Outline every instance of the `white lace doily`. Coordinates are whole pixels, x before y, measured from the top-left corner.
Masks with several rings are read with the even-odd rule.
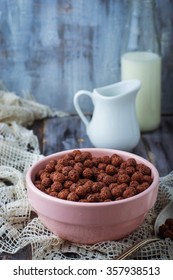
[[[32,249],[32,253],[33,259],[112,259],[121,253],[136,241],[152,236],[153,232],[153,224],[158,214],[161,210],[172,198],[171,191],[173,187],[173,172],[164,177],[160,178],[160,183],[158,197],[156,204],[148,213],[144,222],[136,231],[119,241],[109,241],[91,245],[81,245],[68,242],[59,238],[45,228],[37,217],[33,218],[31,205],[29,205],[26,192],[25,177],[26,172],[31,164],[32,164],[42,157],[39,152],[38,141],[36,136],[29,130],[13,122],[10,124],[0,123],[0,252],[14,253],[26,245],[31,243]],[[134,254],[130,259],[173,259],[173,242],[169,239],[165,239],[147,245]]]

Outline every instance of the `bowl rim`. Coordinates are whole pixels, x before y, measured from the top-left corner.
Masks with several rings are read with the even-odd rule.
[[[30,189],[37,195],[42,198],[42,199],[51,201],[55,203],[57,202],[64,205],[70,205],[76,207],[92,207],[94,208],[99,206],[102,207],[106,207],[109,205],[122,205],[127,203],[128,202],[132,202],[149,193],[156,187],[159,185],[159,173],[155,166],[149,161],[146,159],[133,153],[120,150],[105,148],[76,148],[74,149],[64,150],[51,154],[40,159],[31,166],[28,170],[25,177],[27,188],[27,192],[29,188]],[[139,162],[143,163],[150,167],[152,171],[153,177],[153,181],[152,183],[147,189],[140,193],[131,197],[120,200],[107,202],[92,202],[92,203],[73,201],[66,200],[51,196],[43,192],[36,187],[32,181],[32,175],[34,171],[37,166],[43,163],[45,163],[51,159],[56,158],[54,157],[63,155],[62,156],[75,150],[86,151],[90,152],[95,151],[99,152],[100,151],[105,153],[106,152],[123,156],[121,157],[125,156],[129,158],[134,158]]]

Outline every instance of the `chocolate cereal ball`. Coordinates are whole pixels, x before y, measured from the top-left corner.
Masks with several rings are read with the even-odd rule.
[[[62,189],[58,194],[58,198],[62,199],[67,200],[67,197],[70,192],[68,189]]]
[[[136,187],[135,188],[138,194],[139,193],[140,193],[147,189],[149,186],[150,185],[146,182],[145,182],[141,184],[140,184]]]
[[[139,182],[135,181],[131,181],[129,185],[131,187],[137,188],[139,186]]]
[[[111,189],[111,193],[114,198],[122,197],[123,199],[123,193],[126,189],[128,186],[127,184],[123,183],[124,184],[117,185],[113,188]]]
[[[109,175],[114,175],[117,171],[117,170],[114,165],[108,164],[105,169],[106,173]]]
[[[105,201],[105,200],[113,198],[112,197],[112,195],[110,190],[109,187],[103,187],[100,192],[100,196],[101,200]]]
[[[97,193],[101,191],[101,189],[106,185],[102,182],[93,182],[92,187],[91,185],[91,190],[93,193]]]
[[[86,159],[83,163],[84,168],[85,167],[92,168],[93,167],[93,163],[91,159]]]
[[[122,157],[118,156],[120,155],[113,154],[111,157],[111,164],[115,166],[115,167],[119,167],[123,161]]]
[[[91,179],[92,179],[93,175],[92,169],[90,168],[86,168],[84,169],[82,174],[84,178]]]
[[[107,165],[105,164],[107,163],[101,162],[98,164],[98,169],[103,170],[105,170]]]
[[[137,193],[135,188],[131,187],[127,187],[125,191],[123,193],[122,197],[124,198],[128,198],[133,196],[137,194],[135,193]]]
[[[111,163],[111,158],[108,156],[103,156],[102,158],[102,162],[106,164],[107,165]]]
[[[67,197],[67,200],[74,201],[79,201],[79,199],[78,195],[74,192],[70,192]]]
[[[98,173],[97,178],[98,183],[99,182],[103,182],[104,177],[108,174],[102,172],[100,173]]]
[[[74,182],[70,180],[66,180],[63,185],[63,187],[68,189],[69,188],[74,184]]]
[[[79,150],[73,150],[70,154],[74,159],[76,155],[81,155],[82,152]]]
[[[118,174],[118,180],[117,178],[118,183],[121,183],[119,184],[124,183],[128,183],[126,184],[130,183],[130,176],[126,174],[120,174],[119,176]]]
[[[86,194],[87,194],[88,188],[85,188],[84,185],[79,185],[81,186],[77,186],[75,190],[75,192],[78,196],[80,198],[85,198]]]
[[[56,191],[56,192],[60,192],[63,188],[62,184],[60,182],[56,181],[51,185],[50,190],[51,192]]]
[[[132,176],[135,172],[135,167],[131,166],[127,166],[125,169],[126,174],[130,176]]]
[[[87,197],[87,201],[90,202],[99,202],[100,201],[100,197],[99,193],[95,193],[93,194],[89,194]]]
[[[142,164],[137,164],[136,169],[136,170],[140,171],[143,175],[151,175],[151,169],[147,166],[145,166],[145,165],[141,163]]]
[[[112,183],[116,181],[115,180],[113,176],[107,175],[103,177],[103,182],[104,182],[106,186],[108,186]]]
[[[151,185],[153,181],[152,177],[148,175],[144,175],[143,177],[143,181],[146,182],[148,182],[149,185]]]
[[[44,177],[43,177],[41,181],[41,184],[46,188],[50,187],[52,183],[52,180],[50,178]]]
[[[58,197],[58,193],[55,191],[51,191],[48,193],[50,196],[57,197]]]
[[[132,178],[131,176],[132,181],[136,181],[140,183],[144,182],[143,181],[143,174],[141,172],[137,171],[132,175]]]
[[[43,180],[41,179],[48,177],[46,178],[50,178],[50,173],[46,171],[45,171],[41,172],[41,173],[39,177],[41,180]]]
[[[160,225],[159,230],[159,236],[162,238],[171,238],[169,239],[173,240],[173,218],[167,218],[164,223],[165,224]]]
[[[82,163],[80,162],[78,162],[74,164],[74,169],[78,171],[79,174],[81,175],[84,169],[84,167]]]
[[[77,170],[74,169],[72,170],[68,173],[68,180],[72,181],[73,182],[77,182],[79,179],[79,174]]]
[[[69,172],[73,169],[71,166],[66,166],[62,168],[62,171],[61,171],[64,176],[68,176]]]
[[[41,181],[36,181],[35,184],[36,187],[41,191],[45,192],[45,186],[41,184]]]
[[[56,163],[52,162],[50,162],[46,165],[45,170],[46,171],[49,173],[54,172],[55,171],[55,167]]]
[[[60,172],[62,172],[62,170],[64,167],[64,165],[57,163],[55,166],[55,171]]]
[[[58,172],[55,172],[53,175],[53,181],[57,181],[61,183],[64,183],[65,181],[65,177],[62,173]]]

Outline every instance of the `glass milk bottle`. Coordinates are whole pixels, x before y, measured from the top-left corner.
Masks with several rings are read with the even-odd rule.
[[[121,62],[121,80],[134,79],[139,79],[142,85],[136,99],[136,108],[137,118],[142,132],[151,131],[159,127],[161,115],[161,63],[160,50],[155,23],[155,2],[152,0],[144,0],[142,1],[134,0],[130,2],[131,6],[130,6],[128,23],[122,51]]]

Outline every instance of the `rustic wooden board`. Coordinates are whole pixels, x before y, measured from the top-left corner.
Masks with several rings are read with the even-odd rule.
[[[40,143],[41,152],[45,155],[48,155],[59,151],[71,149],[81,148],[88,147],[93,147],[86,133],[86,130],[84,125],[81,121],[78,116],[69,116],[71,117],[55,118],[50,118],[34,125],[34,131],[38,136]],[[162,120],[160,127],[156,130],[150,133],[142,133],[140,141],[132,152],[147,159],[153,163],[158,169],[160,176],[164,176],[173,170],[173,116],[164,116]]]
[[[90,147],[92,146],[86,134],[84,125],[83,124],[79,118],[80,117],[74,116],[70,116],[72,117],[58,118],[54,118],[46,120],[44,124],[43,146],[43,154],[47,155],[56,152],[63,150],[73,149],[85,147]]]
[[[160,128],[152,133],[144,134],[142,136],[143,141],[145,144],[149,160],[158,168],[160,175],[161,176],[165,175],[172,171],[173,169],[173,117],[171,117],[167,116],[167,117],[162,118],[162,120]]]
[[[30,244],[27,245],[16,252],[17,253],[11,254],[5,252],[1,253],[0,254],[0,260],[31,260],[32,258],[32,249]]]

